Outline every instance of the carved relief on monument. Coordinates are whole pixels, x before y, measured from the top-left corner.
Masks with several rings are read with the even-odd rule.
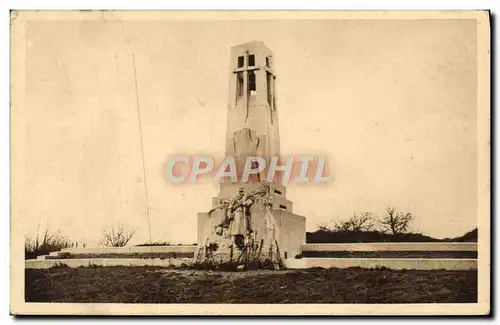
[[[247,128],[243,128],[238,130],[233,133],[228,150],[229,155],[235,157],[236,168],[238,172],[238,179],[240,179],[247,157],[263,156],[265,152],[265,142],[259,137],[254,136],[251,129]],[[265,175],[256,175],[256,178],[253,174],[251,178],[257,180],[255,181],[260,181],[261,179],[265,179]],[[253,169],[259,167],[255,164],[258,162],[254,162],[250,167]]]
[[[260,143],[259,138],[252,136],[251,129],[247,128],[243,128],[245,129],[240,129],[234,132],[232,136],[232,140],[230,149],[230,153],[235,157],[240,157],[245,159],[248,156],[255,156],[257,152]]]

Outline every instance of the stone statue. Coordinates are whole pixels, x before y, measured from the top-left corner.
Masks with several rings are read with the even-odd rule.
[[[242,235],[240,236],[245,236],[253,232],[251,219],[250,208],[255,201],[254,196],[247,194],[245,194],[243,188],[240,188],[236,197],[231,200],[221,200],[220,204],[210,211],[210,213],[219,209],[222,211],[222,220],[216,227],[216,231],[217,235],[221,235],[225,234],[233,236]]]
[[[238,195],[236,199],[231,202],[228,212],[232,213],[231,214],[231,222],[229,228],[229,235],[235,236],[237,235],[241,235],[245,236],[250,234],[253,232],[252,227],[250,208],[254,201],[253,197],[243,192],[243,189],[239,189],[242,191]]]

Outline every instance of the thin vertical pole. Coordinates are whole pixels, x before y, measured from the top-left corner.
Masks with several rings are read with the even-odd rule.
[[[147,186],[146,175],[145,165],[144,150],[143,144],[142,127],[141,114],[140,116],[139,98],[137,81],[136,66],[135,59],[135,55],[133,52],[134,79],[135,83],[136,95],[136,103],[138,116],[139,130],[140,137],[141,153],[143,171],[144,183],[145,197],[146,209],[146,213],[148,220],[149,240],[151,244],[152,241],[151,224],[150,217],[149,206]]]

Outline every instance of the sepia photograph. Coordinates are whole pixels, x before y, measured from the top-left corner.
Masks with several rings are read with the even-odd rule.
[[[490,12],[479,11],[18,11],[10,12],[11,63],[10,152],[11,180],[10,253],[11,315],[486,315],[490,313],[490,116]]]

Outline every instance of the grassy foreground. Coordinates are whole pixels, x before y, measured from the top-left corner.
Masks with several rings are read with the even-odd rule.
[[[345,269],[320,269],[269,271],[225,272],[149,267],[96,267],[74,268],[61,267],[42,270],[26,269],[25,301],[30,302],[157,303],[466,303],[477,302],[477,271],[452,271],[440,270],[430,271],[351,268]]]

